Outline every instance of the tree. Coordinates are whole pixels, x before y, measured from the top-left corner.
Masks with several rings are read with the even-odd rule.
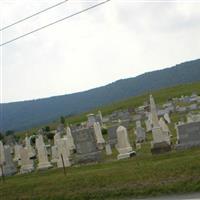
[[[9,136],[14,134],[14,131],[12,130],[7,130],[6,132],[6,136]]]
[[[66,117],[62,116],[60,118],[60,123],[64,125],[65,125],[65,118]]]
[[[47,125],[44,129],[45,132],[50,132],[50,127],[48,126]]]
[[[3,141],[4,137],[3,133],[0,132],[0,140]]]
[[[47,139],[52,140],[53,140],[54,136],[54,133],[52,132],[47,132],[46,135]]]

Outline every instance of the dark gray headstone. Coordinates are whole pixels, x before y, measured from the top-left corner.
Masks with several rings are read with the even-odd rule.
[[[185,148],[189,148],[195,146],[200,146],[200,122],[195,122],[191,123],[180,125],[176,128],[178,128],[179,139],[178,144],[176,147],[179,149]]]
[[[140,142],[138,143],[145,141],[146,134],[144,128],[140,127],[139,127],[137,128],[136,129],[136,142]]]
[[[72,129],[72,134],[76,148],[76,154],[75,159],[77,163],[84,163],[93,162],[97,162],[101,160],[101,152],[98,150],[95,137],[94,130],[93,128],[85,128],[81,129]]]

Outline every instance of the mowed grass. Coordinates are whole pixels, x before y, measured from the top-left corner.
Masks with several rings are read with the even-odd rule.
[[[54,169],[41,172],[36,172],[25,175],[20,175],[6,178],[6,181],[0,183],[0,200],[21,199],[65,199],[74,200],[119,199],[135,197],[154,196],[164,194],[178,193],[195,192],[200,191],[200,148],[197,148],[186,151],[172,152],[167,154],[154,156],[148,155],[143,155],[137,156],[128,160],[116,161],[105,163],[76,167],[67,168],[67,174],[65,177],[62,169]]]

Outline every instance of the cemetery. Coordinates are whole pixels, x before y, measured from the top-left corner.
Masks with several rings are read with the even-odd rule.
[[[92,181],[92,174],[101,169],[106,173],[100,175],[109,183],[114,187],[113,178],[109,180],[106,176],[112,176],[111,173],[130,173],[130,177],[135,182],[137,190],[132,189],[132,183],[126,187],[130,194],[139,195],[140,188],[136,183],[141,184],[141,179],[149,176],[146,172],[141,177],[134,175],[133,177],[133,172],[141,172],[140,163],[143,163],[143,168],[155,170],[154,162],[163,167],[165,164],[165,158],[169,155],[172,160],[171,165],[167,171],[159,172],[170,184],[165,188],[161,185],[157,185],[155,176],[151,181],[155,185],[162,190],[164,190],[173,185],[172,177],[173,169],[170,173],[170,168],[174,167],[174,171],[184,163],[187,168],[194,167],[185,160],[180,159],[184,154],[188,160],[196,158],[200,152],[200,96],[193,93],[189,96],[182,96],[179,98],[173,98],[161,104],[157,104],[157,100],[151,95],[137,107],[129,109],[117,110],[110,114],[103,116],[100,110],[96,113],[91,113],[87,115],[87,120],[77,124],[67,124],[62,123],[57,126],[56,130],[50,130],[48,134],[54,136],[50,139],[44,129],[38,129],[36,134],[27,134],[18,141],[14,141],[8,142],[4,141],[0,141],[0,173],[1,179],[14,183],[18,178],[22,180],[26,177],[31,179],[36,174],[40,175],[45,181],[45,174],[56,178],[64,181],[64,176],[69,176],[75,180],[75,173],[85,176],[84,171],[93,184],[101,188],[102,180],[97,183]],[[84,193],[83,198],[92,199],[93,188],[89,193]],[[76,194],[67,189],[65,190],[71,195],[71,199],[76,199]],[[131,164],[133,165],[132,172],[125,167]],[[191,189],[190,183],[187,187],[183,187],[181,191]],[[180,181],[183,185],[188,179],[188,177]],[[106,167],[112,167],[113,171],[108,172]],[[120,181],[128,181],[127,177],[123,177]],[[179,163],[175,162],[177,154]],[[125,169],[119,167],[124,166],[126,170],[122,172],[119,172]],[[179,185],[173,188],[180,190]],[[147,184],[149,190],[151,190],[151,186]],[[119,191],[123,193],[121,185]],[[117,191],[111,195],[118,195]],[[160,158],[163,163],[158,163]],[[95,194],[100,192],[95,189]],[[200,163],[199,158],[195,162]],[[0,190],[4,183],[1,183]],[[171,176],[166,178],[165,175]],[[198,173],[198,170],[193,172]],[[105,193],[104,195],[110,196]]]

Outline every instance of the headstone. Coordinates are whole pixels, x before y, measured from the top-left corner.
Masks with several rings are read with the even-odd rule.
[[[94,131],[95,135],[98,148],[101,150],[104,148],[105,141],[102,134],[101,127],[99,123],[100,122],[95,122],[93,126],[94,127]]]
[[[60,132],[57,131],[55,135],[54,136],[54,145],[57,146],[57,141],[61,139],[61,135]]]
[[[148,118],[146,121],[145,119],[146,132],[148,132],[152,131],[151,123],[150,122]]]
[[[168,126],[167,125],[162,117],[161,117],[159,121],[160,126],[163,132],[165,139],[166,142],[167,140],[170,145],[170,140],[169,140],[171,133]]]
[[[177,126],[178,131],[177,133],[178,137],[178,141],[176,147],[178,149],[185,149],[197,146],[200,146],[200,122],[192,122],[194,123],[189,123]]]
[[[130,145],[129,139],[128,136],[127,129],[125,127],[121,126],[120,125],[117,129],[117,140],[118,142],[116,146],[117,146],[117,151],[118,149],[119,155],[117,157],[118,160],[128,158],[133,156],[137,154],[136,153],[135,150],[134,152],[131,146]]]
[[[89,127],[93,127],[93,125],[96,121],[96,118],[94,114],[89,114],[87,115],[88,119],[88,123],[87,126]]]
[[[98,149],[96,142],[96,140],[94,130],[93,128],[84,128],[80,129],[72,129],[72,134],[76,148],[76,152],[75,159],[76,163],[82,163],[97,162],[101,161],[101,153]]]
[[[52,160],[51,158],[51,163],[57,163],[59,155],[58,157],[58,152],[57,145],[56,147],[55,145],[51,147],[51,156]]]
[[[144,128],[140,127],[137,127],[135,131],[136,133],[136,141],[137,143],[141,143],[145,141],[146,135]]]
[[[63,167],[63,163],[65,168],[66,167],[67,167],[71,166],[70,157],[70,150],[68,145],[67,138],[63,138],[58,140],[57,141],[58,154],[57,167],[59,168]]]
[[[109,143],[105,145],[106,155],[112,155],[112,151],[111,146]]]
[[[67,127],[66,130],[66,136],[68,143],[69,148],[72,152],[75,148],[74,139],[73,139],[70,127]]]
[[[187,123],[198,122],[200,121],[200,114],[193,114],[189,113],[187,116]]]
[[[47,169],[51,167],[52,167],[52,166],[48,160],[48,156],[46,147],[44,143],[42,135],[39,135],[37,139],[36,137],[36,146],[38,154],[38,169],[40,170]]]
[[[107,131],[108,129],[108,138],[109,144],[112,146],[110,147],[114,147],[117,143],[117,136],[116,131],[118,127],[118,125],[114,125],[116,126],[108,127]]]
[[[29,158],[31,158],[35,157],[36,154],[35,151],[31,145],[30,140],[31,139],[27,136],[26,135],[25,142],[25,147],[27,148],[28,152]]]
[[[166,152],[171,150],[171,147],[169,141],[171,140],[168,138],[166,138],[166,136],[164,132],[163,132],[161,127],[160,126],[158,118],[157,113],[156,105],[152,95],[150,95],[150,107],[152,119],[153,128],[152,129],[153,140],[151,144],[151,151],[153,154]]]
[[[168,113],[165,113],[164,116],[164,118],[167,122],[169,125],[171,122],[171,121]]]
[[[20,150],[21,165],[20,172],[22,174],[32,172],[34,170],[33,161],[34,160],[31,160],[28,153],[28,149],[27,148],[23,148],[21,145]]]
[[[11,153],[10,146],[6,145],[4,147],[1,141],[0,142],[0,163],[3,167],[3,172],[4,176],[9,176],[14,174],[18,171],[17,170],[13,162]],[[2,172],[0,168],[0,176],[2,176]]]
[[[19,165],[20,157],[20,148],[23,146],[16,144],[14,147],[14,156],[13,160],[17,162],[18,162]]]

